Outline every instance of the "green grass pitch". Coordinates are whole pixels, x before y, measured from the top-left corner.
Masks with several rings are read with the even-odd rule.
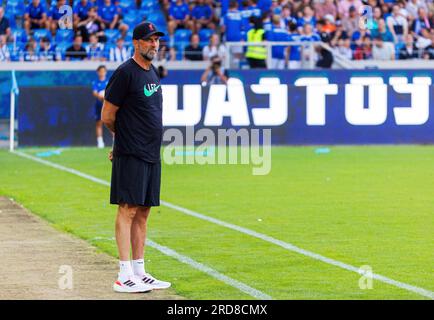
[[[362,146],[357,147],[332,147],[329,154],[315,154],[315,147],[272,147],[272,173],[264,176],[254,176],[249,165],[163,165],[162,199],[169,202],[236,225],[250,229],[333,259],[355,266],[370,265],[375,273],[434,292],[434,146]],[[427,299],[421,295],[375,280],[372,289],[359,289],[360,275],[290,251],[251,236],[161,206],[152,210],[148,236],[153,240],[269,295],[274,299]],[[0,194],[11,197],[58,228],[87,240],[104,252],[117,257],[115,242],[107,239],[114,236],[115,207],[108,204],[110,188],[15,155],[3,150],[0,154]],[[251,299],[249,295],[149,247],[145,256],[148,271],[172,282],[175,292],[191,299]],[[109,149],[84,148],[66,148],[59,154],[43,159],[110,181],[111,167],[106,155]],[[48,148],[19,149],[33,155]]]

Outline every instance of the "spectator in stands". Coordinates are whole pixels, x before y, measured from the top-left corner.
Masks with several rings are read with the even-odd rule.
[[[301,66],[301,46],[299,45],[292,45],[288,47],[289,53],[289,61],[288,68],[291,69],[299,69]],[[289,38],[288,40],[292,42],[300,42],[301,35],[298,31],[296,23],[291,23],[288,25],[289,33]]]
[[[321,39],[318,33],[314,32],[313,33],[313,28],[311,24],[308,23],[304,25],[302,34],[300,38],[301,43],[302,42],[312,42],[321,41]],[[312,56],[310,46],[306,44],[302,46],[302,63],[310,63],[308,62],[315,58],[313,57]],[[301,67],[307,67],[307,65],[305,65]]]
[[[315,46],[315,50],[319,58],[316,64],[316,67],[329,69],[330,68],[332,67],[333,61],[334,59],[332,53],[328,50],[318,45],[319,46]]]
[[[92,8],[92,4],[87,0],[80,0],[75,6],[73,10],[74,22],[74,28],[77,28],[77,26],[80,22],[85,20],[88,19],[88,13],[91,8]]]
[[[285,28],[291,23],[297,24],[297,20],[296,18],[292,16],[291,9],[289,5],[287,5],[282,7],[281,18],[281,22],[282,26],[281,27]]]
[[[430,33],[427,29],[422,29],[419,36],[416,33],[415,37],[417,38],[416,43],[416,47],[420,50],[424,50],[431,46],[433,44]]]
[[[327,15],[331,15],[335,21],[337,17],[338,11],[336,5],[334,4],[334,0],[324,0],[323,2],[317,1],[314,7],[315,11],[315,15],[316,19],[320,19],[325,17]]]
[[[196,4],[191,12],[191,16],[193,20],[193,26],[194,32],[197,32],[203,28],[213,29],[214,31],[215,27],[215,26],[212,22],[213,15],[213,11],[210,5],[204,3],[204,0],[196,0]]]
[[[350,6],[348,16],[342,19],[342,25],[344,29],[349,37],[352,37],[353,33],[359,29],[359,24],[360,18],[359,20],[359,15],[354,6]]]
[[[399,53],[399,59],[404,60],[411,59],[415,59],[419,58],[419,51],[414,42],[413,36],[410,34],[408,34],[405,42],[405,46],[401,47]]]
[[[303,16],[304,13],[304,9],[307,7],[311,7],[311,0],[300,0],[298,1],[292,1],[290,2],[293,8],[292,10],[296,18],[299,19]]]
[[[67,12],[59,12],[59,9],[67,2],[64,0],[58,0],[56,4],[51,6],[49,10],[47,15],[48,19],[48,25],[52,35],[55,36],[57,30],[59,25],[59,19]],[[72,29],[72,25],[68,26],[65,27],[71,27]]]
[[[6,43],[6,36],[4,35],[0,35],[0,62],[9,61],[10,61],[10,53]]]
[[[123,38],[119,38],[116,42],[116,46],[115,47],[110,49],[109,56],[109,60],[113,62],[124,62],[130,58],[131,58],[131,49],[126,47],[124,44],[125,44],[125,42]]]
[[[357,13],[359,12],[359,8],[364,4],[359,0],[341,0],[339,1],[338,2],[338,13],[341,19],[348,18],[350,12],[349,11],[349,10],[351,6],[355,7]]]
[[[203,49],[200,45],[200,40],[198,34],[192,34],[190,38],[190,43],[185,49],[185,59],[192,61],[202,61],[203,59],[203,52],[202,54]]]
[[[5,35],[6,40],[10,39],[11,35],[11,31],[9,21],[4,15],[4,11],[3,7],[0,6],[0,36],[3,35]]]
[[[95,7],[91,7],[87,13],[87,18],[77,23],[77,29],[85,42],[89,42],[89,36],[92,34],[96,34],[100,41],[105,41],[105,38],[103,30],[102,24],[98,15]]]
[[[33,0],[26,8],[24,16],[24,27],[28,35],[32,29],[47,28],[47,16],[45,8],[39,0]]]
[[[37,53],[39,62],[40,61],[56,61],[57,57],[55,49],[51,44],[50,39],[47,37],[41,37],[40,42],[39,49]]]
[[[37,52],[36,53],[37,44],[35,40],[31,38],[27,43],[25,47],[21,57],[20,58],[21,61],[25,61],[27,62],[34,61],[38,61],[39,59]]]
[[[363,41],[363,57],[365,60],[369,60],[373,58],[372,53],[372,42],[370,36],[366,35],[365,35],[362,37]]]
[[[392,34],[395,43],[403,43],[405,38],[407,37],[408,31],[408,24],[407,20],[402,14],[400,11],[400,6],[398,5],[393,5],[392,10],[392,14],[388,17],[387,18],[386,23],[388,28]]]
[[[297,24],[299,28],[300,32],[306,24],[309,24],[314,28],[316,24],[316,21],[313,10],[312,9],[310,6],[305,6],[303,12],[303,16],[297,20]]]
[[[421,7],[418,10],[418,14],[416,18],[413,22],[411,28],[412,33],[420,34],[420,33],[422,29],[426,29],[430,30],[434,29],[434,23],[433,19],[430,19],[427,12],[425,8]]]
[[[371,32],[373,38],[375,38],[379,36],[381,36],[384,42],[394,42],[394,39],[392,33],[387,29],[385,21],[382,19],[378,21],[378,29],[374,31]]]
[[[73,44],[66,50],[65,59],[68,61],[72,61],[87,60],[87,53],[85,49],[82,45],[83,41],[83,39],[80,35],[76,35],[74,38]]]
[[[220,30],[224,35],[225,41],[235,42],[239,42],[244,40],[242,36],[242,18],[241,13],[238,9],[238,2],[235,0],[231,0],[229,4],[229,9],[226,14],[222,17],[220,25]],[[233,59],[234,63],[238,63],[242,56],[243,50],[242,46],[230,46],[231,50],[230,54]]]
[[[353,53],[351,47],[351,43],[350,38],[346,37],[347,38],[342,38],[338,40],[338,44],[336,48],[335,47],[335,52],[339,54],[349,60],[352,60],[353,57]]]
[[[103,29],[119,29],[119,30],[124,38],[129,28],[127,25],[121,22],[119,14],[119,7],[116,5],[111,3],[111,0],[104,0],[104,4],[98,8],[98,15],[102,24]]]
[[[165,62],[168,61],[175,61],[176,59],[176,53],[174,49],[175,48],[170,47],[167,41],[163,39],[160,39],[160,44],[159,49],[157,55],[157,61]],[[160,70],[159,68],[159,73],[163,72],[167,74],[167,70]]]
[[[95,61],[103,61],[107,60],[105,55],[104,52],[104,46],[102,43],[98,42],[98,39],[96,34],[91,34],[89,37],[89,45],[85,48],[87,53],[87,56],[88,60]]]
[[[405,7],[409,15],[409,17],[412,21],[413,20],[417,19],[419,14],[418,11],[421,7],[422,8],[427,12],[428,12],[428,7],[425,1],[426,0],[409,0],[406,5],[406,7]]]
[[[242,29],[242,20],[241,13],[238,9],[238,3],[236,0],[232,0],[229,5],[229,9],[224,17],[222,17],[220,25],[220,30],[225,36],[225,41],[234,41],[236,42],[241,41],[242,37],[241,33]]]
[[[378,31],[378,25],[380,20],[383,20],[383,13],[380,7],[374,7],[373,10],[373,15],[372,19],[369,19],[367,23],[366,28],[370,30],[371,34],[379,32]]]
[[[192,22],[190,18],[190,11],[187,4],[182,0],[176,0],[176,3],[172,3],[169,8],[169,12],[168,31],[171,36],[176,29],[193,29]]]
[[[255,18],[260,18],[261,16],[261,12],[260,8],[257,7],[257,1],[255,0],[243,0],[242,3],[242,7],[241,14],[242,18],[243,30],[244,32],[248,32],[252,27],[251,21]]]
[[[207,85],[218,84],[227,84],[228,77],[227,77],[226,73],[222,68],[222,60],[217,56],[215,56],[211,58],[211,63],[209,67],[205,70],[201,77],[201,82],[203,86]]]
[[[280,27],[280,18],[278,15],[274,15],[272,18],[273,25],[272,30],[266,33],[265,36],[267,40],[273,42],[278,42],[289,41],[289,34],[286,29]],[[288,50],[283,46],[272,46],[272,62],[271,69],[284,69],[288,59]]]
[[[218,35],[217,34],[213,34],[212,36],[211,34],[210,40],[208,45],[204,47],[203,52],[203,56],[204,60],[210,60],[211,58],[212,57],[217,56],[222,60],[224,60],[225,56],[225,52],[226,50],[224,45],[220,43],[220,40]]]
[[[373,54],[373,59],[376,60],[384,60],[386,61],[391,60],[395,60],[395,53],[394,44],[389,42],[389,43],[383,41],[383,39],[380,34],[374,39]]]

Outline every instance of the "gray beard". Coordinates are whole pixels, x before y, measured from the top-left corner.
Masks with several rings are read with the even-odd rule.
[[[151,56],[146,53],[146,54],[141,53],[141,55],[145,60],[152,61],[154,57],[155,56]]]

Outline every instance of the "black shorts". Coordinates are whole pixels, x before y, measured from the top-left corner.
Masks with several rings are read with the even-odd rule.
[[[112,169],[110,203],[113,204],[119,204],[123,203],[133,205],[144,206],[148,207],[161,205],[160,204],[161,163],[149,163],[133,156],[118,156],[113,158]]]

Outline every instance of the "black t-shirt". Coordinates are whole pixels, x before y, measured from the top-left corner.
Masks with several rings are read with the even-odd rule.
[[[202,61],[203,59],[203,55],[202,51],[203,51],[202,47],[198,46],[199,47],[193,47],[192,45],[188,45],[185,49],[185,57],[187,60],[198,61]]]
[[[73,45],[66,50],[65,57],[66,57],[70,58],[70,60],[83,60],[87,57],[87,53],[85,49],[86,48],[80,47],[79,49],[75,49]]]
[[[144,69],[137,64],[132,57],[116,69],[109,81],[105,91],[105,99],[120,108],[116,113],[115,128],[115,139],[113,151],[114,156],[130,155],[135,156],[147,162],[155,163],[160,161],[160,151],[163,132],[162,117],[162,91],[158,73],[153,65],[148,71]]]

